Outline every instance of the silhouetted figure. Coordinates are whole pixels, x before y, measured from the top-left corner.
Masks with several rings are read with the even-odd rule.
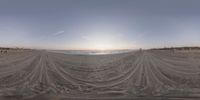
[[[172,49],[172,53],[175,53],[175,49]]]
[[[140,48],[139,51],[142,52],[142,48]]]
[[[171,47],[170,51],[173,55],[175,52],[175,48]]]

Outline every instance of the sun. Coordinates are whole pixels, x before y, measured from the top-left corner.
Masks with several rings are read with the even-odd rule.
[[[104,50],[115,49],[115,44],[111,43],[111,41],[94,41],[94,42],[90,44],[90,48],[93,49],[100,50]]]
[[[105,33],[101,32],[103,33],[90,34],[86,36],[83,36],[83,37],[85,41],[84,41],[86,45],[85,44],[86,48],[86,49],[97,50],[107,50],[122,49],[127,49],[132,48],[133,45],[124,38],[119,36],[119,35],[113,33],[103,32]]]

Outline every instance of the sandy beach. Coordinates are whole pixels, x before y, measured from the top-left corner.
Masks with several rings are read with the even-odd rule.
[[[200,96],[200,52],[172,52],[169,50],[158,50],[136,51],[122,54],[102,55],[70,55],[45,51],[33,50],[26,50],[28,51],[12,52],[0,54],[0,100],[65,100],[108,99],[113,100],[122,99],[134,99],[136,100],[148,98],[154,100],[162,98],[168,99],[173,98],[194,98],[198,99]]]

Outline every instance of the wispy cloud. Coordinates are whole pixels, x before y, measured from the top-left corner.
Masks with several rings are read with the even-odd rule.
[[[55,37],[61,35],[65,33],[66,32],[62,30],[55,33],[51,33],[50,35],[43,35],[38,38],[38,39],[43,40],[53,37]]]
[[[53,36],[57,36],[61,35],[65,33],[65,31],[61,30],[62,31],[58,31],[58,32],[53,34]]]

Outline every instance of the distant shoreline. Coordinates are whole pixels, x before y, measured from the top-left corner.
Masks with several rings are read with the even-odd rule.
[[[0,47],[0,50],[40,50],[55,51],[59,51],[63,52],[61,51],[74,52],[85,52],[92,51],[92,53],[105,52],[114,52],[112,51],[121,52],[128,51],[143,50],[200,50],[200,46],[182,46],[180,47],[170,47],[156,48],[142,49],[144,48],[132,49],[116,49],[110,50],[112,49],[106,50],[81,50],[73,49],[75,50],[71,49],[68,49],[64,50],[60,49],[62,50],[56,49],[37,49],[27,48],[9,47]]]
[[[118,54],[127,53],[132,51],[134,50],[102,50],[104,51],[100,50],[49,50],[47,51],[58,53],[68,54],[79,55],[103,55],[114,54]]]
[[[186,46],[184,47],[171,47],[157,48],[153,48],[149,50],[200,50],[200,47],[196,46],[197,47],[192,47]]]

